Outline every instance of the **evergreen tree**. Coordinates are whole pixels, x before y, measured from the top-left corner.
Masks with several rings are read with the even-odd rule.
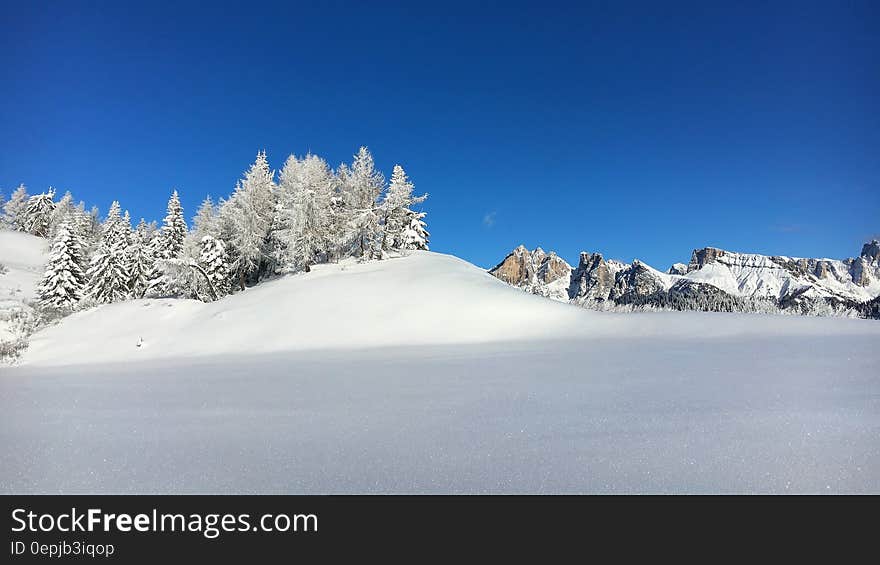
[[[332,177],[333,185],[331,192],[329,204],[327,233],[328,239],[327,252],[327,261],[337,261],[348,249],[346,240],[348,215],[346,210],[344,189],[349,168],[343,163],[337,169]]]
[[[97,302],[109,303],[125,299],[128,294],[128,288],[129,278],[121,249],[111,245],[102,239],[93,255],[88,272],[90,294]]]
[[[127,255],[130,229],[127,229],[121,216],[119,203],[115,200],[111,206],[106,219],[101,229],[101,237],[97,248],[93,254],[88,272],[90,295],[98,302],[109,303],[125,299],[129,293],[130,275],[128,271],[128,260]]]
[[[182,254],[187,233],[187,227],[177,191],[174,190],[168,202],[166,215],[164,219],[156,252],[157,257],[163,259],[172,259],[179,258]]]
[[[153,262],[147,278],[147,295],[153,297],[184,296],[189,294],[191,285],[188,280],[178,280],[182,270],[173,267],[172,262],[184,257],[184,246],[187,235],[187,228],[178,194],[175,189],[170,197],[162,227],[151,240],[150,247]]]
[[[134,298],[144,298],[148,286],[149,276],[153,268],[153,260],[151,242],[152,235],[148,223],[141,219],[132,237],[132,241],[129,248],[127,269],[129,276],[128,288]]]
[[[21,184],[13,193],[3,207],[4,213],[4,223],[11,229],[18,231],[26,231],[26,215],[25,213],[29,197],[24,184]]]
[[[318,255],[322,254],[327,258],[332,244],[330,230],[331,201],[336,182],[333,173],[325,161],[319,157],[310,154],[298,161],[293,155],[287,160],[279,178],[279,201],[275,237],[278,241],[279,255],[285,268],[309,270],[312,264],[318,261]]]
[[[217,209],[209,195],[203,201],[198,209],[193,221],[193,236],[198,244],[204,236],[209,235],[216,238],[218,234],[217,217]]]
[[[409,224],[403,235],[401,249],[428,250],[429,239],[430,235],[426,228],[426,224],[423,219],[427,213],[424,212],[411,212],[409,216]]]
[[[231,245],[234,250],[235,263],[233,268],[237,276],[240,288],[243,290],[247,281],[258,279],[269,255],[268,236],[274,213],[274,171],[270,170],[265,152],[259,152],[254,163],[237,184],[234,193],[223,210],[226,214],[225,220],[231,223]]]
[[[50,188],[47,192],[31,196],[28,200],[24,212],[25,231],[34,235],[46,238],[49,234],[51,221],[55,205],[53,199],[55,194],[54,189]]]
[[[97,206],[93,206],[89,212],[88,216],[87,235],[88,240],[94,245],[96,245],[100,239],[102,230],[102,223],[101,223],[99,210]]]
[[[125,210],[122,219],[120,230],[127,244],[130,245],[132,242],[132,231],[130,214],[128,210]]]
[[[70,220],[74,210],[73,198],[70,191],[66,191],[62,198],[57,202],[51,215],[49,229],[50,237],[54,237],[55,233],[61,224]],[[68,229],[75,229],[73,225],[69,225]]]
[[[42,279],[37,289],[37,297],[41,306],[48,309],[64,311],[71,308],[81,299],[86,277],[81,268],[83,260],[83,251],[75,230],[66,222],[62,222],[57,228],[52,244],[46,269]]]
[[[327,252],[331,242],[330,225],[331,203],[335,180],[331,170],[324,160],[314,155],[307,155],[302,166],[302,175],[303,183],[302,190],[298,192],[294,208],[292,241],[294,249],[294,260],[297,267],[308,271],[316,261],[319,253]]]
[[[90,214],[86,212],[84,202],[80,201],[73,209],[70,216],[70,227],[76,234],[83,248],[83,256],[84,262],[80,264],[84,271],[88,269],[88,260],[93,250],[97,243],[92,230],[92,220]]]
[[[279,173],[279,179],[276,191],[276,204],[273,211],[273,218],[270,230],[270,238],[271,252],[279,272],[294,268],[294,256],[293,227],[296,213],[295,207],[299,198],[298,194],[302,189],[302,161],[294,155],[290,155]]]
[[[198,262],[208,282],[215,297],[219,298],[229,293],[230,273],[225,245],[222,240],[206,234],[200,241],[201,252]]]
[[[393,171],[390,184],[380,207],[382,218],[383,235],[382,246],[383,250],[404,248],[404,234],[415,235],[410,233],[415,213],[411,208],[413,205],[423,203],[427,196],[413,197],[414,186],[407,176],[403,168],[399,165],[395,165]]]
[[[367,148],[362,146],[355,157],[351,167],[345,171],[343,194],[346,222],[347,238],[351,252],[367,260],[377,256],[377,245],[380,241],[380,220],[378,210],[378,201],[384,185],[384,178],[380,172],[376,170],[373,159]]]

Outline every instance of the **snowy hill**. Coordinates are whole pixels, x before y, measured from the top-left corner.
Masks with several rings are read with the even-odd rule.
[[[29,311],[31,307],[26,303],[34,298],[36,285],[42,275],[47,256],[48,242],[44,239],[24,233],[0,229],[0,266],[0,302],[0,341],[14,338],[14,318],[18,312]]]
[[[213,303],[174,299],[136,300],[107,305],[75,314],[33,336],[23,362],[47,364],[85,363],[226,354],[323,349],[353,349],[383,346],[465,343],[548,337],[565,333],[578,325],[580,312],[515,291],[478,268],[454,257],[428,252],[414,252],[410,256],[363,264],[351,262],[315,266],[310,273],[290,276],[262,284]]]
[[[661,272],[636,259],[631,265],[613,260],[607,260],[599,253],[581,253],[578,265],[574,268],[553,253],[548,254],[539,248],[532,252],[521,245],[489,272],[499,279],[535,294],[592,307],[607,305],[668,308],[682,310],[765,311],[783,310],[791,313],[814,314],[838,314],[868,317],[876,317],[876,302],[880,294],[880,242],[873,241],[865,244],[859,257],[844,260],[795,258],[731,252],[710,247],[694,250],[689,264],[676,263],[666,272]]]
[[[350,350],[425,345],[465,344],[624,336],[722,336],[781,332],[792,335],[815,335],[828,331],[824,321],[765,318],[751,320],[747,317],[668,313],[629,317],[591,312],[517,291],[473,265],[452,256],[429,252],[414,252],[409,256],[368,263],[348,262],[315,266],[312,271],[270,281],[212,303],[174,299],[146,299],[113,303],[77,313],[33,335],[22,363],[42,365],[86,364],[309,350]],[[864,332],[863,322],[839,320],[835,332]]]

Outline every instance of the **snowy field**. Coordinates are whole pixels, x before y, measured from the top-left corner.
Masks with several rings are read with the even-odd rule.
[[[312,273],[284,278],[210,304],[186,301],[132,301],[83,312],[35,335],[20,366],[0,368],[0,492],[273,493],[853,492],[880,492],[880,325],[877,321],[696,313],[615,314],[592,312],[522,293],[461,260],[429,252],[379,263],[320,266]]]

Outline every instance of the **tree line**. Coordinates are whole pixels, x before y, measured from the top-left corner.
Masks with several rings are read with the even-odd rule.
[[[84,203],[75,204],[69,191],[56,202],[54,190],[30,196],[22,184],[3,205],[5,227],[51,239],[49,259],[37,290],[37,301],[42,310],[64,314],[80,306],[139,298],[177,297],[213,301],[279,274],[309,271],[313,265],[353,257],[363,260],[376,260],[404,250],[428,250],[429,237],[424,212],[413,209],[428,197],[414,195],[414,186],[400,165],[395,165],[389,183],[377,168],[368,149],[361,146],[351,163],[332,169],[319,155],[289,156],[276,178],[263,151],[238,182],[230,196],[215,203],[210,197],[205,198],[188,228],[177,191],[172,192],[161,226],[141,220],[133,229],[130,216],[115,200],[102,220],[96,207],[86,212]]]

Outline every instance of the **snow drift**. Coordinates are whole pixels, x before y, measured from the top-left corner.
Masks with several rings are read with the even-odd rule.
[[[17,311],[30,311],[28,302],[34,299],[36,287],[43,272],[48,250],[48,243],[45,239],[21,232],[0,229],[0,263],[4,268],[0,270],[0,340],[14,338],[11,319]]]

